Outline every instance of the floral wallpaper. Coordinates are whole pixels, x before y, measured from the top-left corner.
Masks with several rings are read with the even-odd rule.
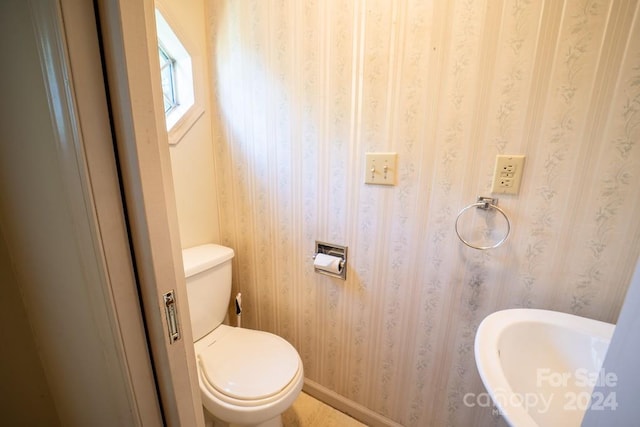
[[[539,0],[326,0],[252,1],[208,0],[207,15],[214,104],[214,151],[222,243],[234,249],[234,291],[243,293],[243,325],[276,333],[291,341],[303,358],[306,378],[403,426],[489,426],[501,423],[491,409],[464,403],[464,394],[484,392],[474,363],[473,342],[478,323],[492,311],[515,307],[547,308],[615,322],[640,250],[640,7],[637,1]],[[522,185],[517,196],[496,195],[511,224],[511,235],[500,248],[479,252],[461,244],[453,228],[460,209],[489,194],[496,154],[524,154],[526,159]],[[348,279],[343,281],[313,273],[314,240],[349,246]],[[377,151],[398,153],[398,183],[393,187],[364,185],[364,153]],[[500,217],[471,212],[461,217],[462,231],[490,242],[501,237],[507,226]]]

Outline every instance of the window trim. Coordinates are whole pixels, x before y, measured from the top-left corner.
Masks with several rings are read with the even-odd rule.
[[[198,52],[180,32],[178,26],[174,24],[170,17],[160,5],[156,3],[155,13],[156,21],[156,30],[159,48],[161,45],[169,55],[175,59],[175,85],[179,104],[164,115],[170,145],[177,145],[187,132],[204,113],[202,88],[204,80],[203,66],[198,56],[192,53]]]

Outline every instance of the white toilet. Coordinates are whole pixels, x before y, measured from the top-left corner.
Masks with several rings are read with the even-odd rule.
[[[222,323],[227,313],[231,296],[231,263],[234,253],[232,249],[214,244],[208,244],[183,250],[183,257],[195,351],[198,369],[199,382],[207,426],[232,425],[270,427],[282,426],[281,415],[293,402],[301,391],[304,377],[302,361],[293,346],[281,337],[265,332],[228,326]]]

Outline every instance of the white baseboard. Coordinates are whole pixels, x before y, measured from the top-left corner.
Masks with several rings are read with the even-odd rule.
[[[372,427],[402,427],[402,425],[395,422],[363,406],[344,397],[309,379],[305,378],[304,382],[303,391],[313,397],[340,411],[365,424]]]

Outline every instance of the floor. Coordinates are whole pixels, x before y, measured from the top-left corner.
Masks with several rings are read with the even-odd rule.
[[[332,426],[339,427],[362,427],[366,425],[359,422],[345,414],[325,404],[303,392],[302,392],[290,408],[282,414],[283,427],[328,427]]]

